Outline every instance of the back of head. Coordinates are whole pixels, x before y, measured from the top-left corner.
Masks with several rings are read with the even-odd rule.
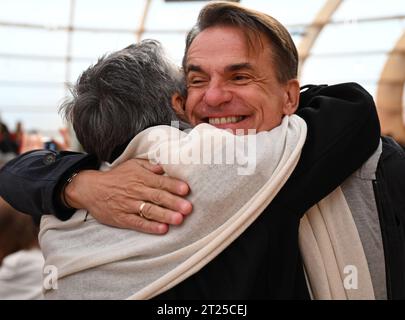
[[[68,121],[72,122],[76,135],[86,152],[96,154],[100,160],[111,161],[122,152],[128,142],[138,133],[151,126],[164,124],[170,125],[171,121],[177,119],[171,105],[172,95],[177,92],[184,94],[185,90],[183,76],[179,70],[165,55],[159,42],[151,40],[146,40],[100,58],[96,64],[90,67],[81,75],[72,91],[73,99],[65,102],[61,107]]]
[[[243,30],[247,38],[250,47],[253,47],[256,39],[260,41],[263,34],[268,39],[273,49],[272,62],[276,69],[278,80],[282,83],[297,77],[298,67],[298,52],[289,32],[281,23],[272,17],[264,13],[243,7],[238,4],[222,1],[208,3],[200,12],[197,22],[187,35],[185,52],[183,60],[183,69],[186,70],[186,63],[188,50],[191,44],[198,34],[208,28],[218,26],[233,26]]]

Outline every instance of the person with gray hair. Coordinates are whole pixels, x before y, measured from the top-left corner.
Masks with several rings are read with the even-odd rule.
[[[175,64],[171,62],[165,54],[160,43],[154,40],[144,40],[136,44],[133,44],[119,51],[101,57],[95,65],[90,67],[82,73],[72,91],[73,99],[68,99],[62,104],[60,109],[68,121],[72,124],[77,137],[85,151],[96,155],[100,161],[113,162],[124,150],[131,139],[146,128],[157,125],[171,125],[171,121],[179,121],[172,107],[172,98],[185,97],[186,92],[183,74]]]

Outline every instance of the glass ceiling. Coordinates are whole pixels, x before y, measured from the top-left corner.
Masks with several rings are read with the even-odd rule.
[[[75,81],[81,72],[105,53],[120,49],[141,39],[152,38],[160,40],[175,62],[180,63],[184,50],[185,35],[195,21],[200,9],[205,5],[207,1],[177,2],[158,0],[0,0],[0,116],[12,129],[18,120],[23,121],[25,129],[37,129],[49,135],[54,134],[63,124],[57,112],[58,106],[67,93],[66,83]],[[320,33],[302,69],[301,83],[335,83],[345,81],[358,81],[375,96],[378,82],[388,54],[405,31],[405,0],[344,0],[331,17],[331,21]],[[241,4],[270,14],[286,25],[298,46],[305,35],[305,31],[328,0],[240,0]]]

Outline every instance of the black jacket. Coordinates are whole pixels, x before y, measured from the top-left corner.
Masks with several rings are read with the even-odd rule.
[[[301,95],[300,107],[297,113],[308,123],[308,132],[301,158],[291,177],[273,201],[262,214],[247,230],[216,258],[196,274],[157,298],[206,298],[217,299],[221,298],[242,299],[249,298],[304,299],[309,298],[298,247],[298,232],[299,220],[306,210],[332,191],[365,162],[378,146],[380,134],[377,114],[372,97],[361,87],[352,83],[332,86],[312,86]],[[0,195],[18,210],[39,216],[43,213],[52,213],[63,219],[69,218],[72,212],[62,207],[58,196],[64,178],[79,168],[96,166],[96,160],[90,156],[71,153],[52,153],[44,151],[38,151],[23,156],[9,163],[0,173]]]
[[[385,259],[387,290],[387,295],[388,299],[405,299],[405,151],[393,139],[382,137],[382,153],[378,165],[376,173],[376,180],[373,181],[374,193],[376,200],[382,236]]]

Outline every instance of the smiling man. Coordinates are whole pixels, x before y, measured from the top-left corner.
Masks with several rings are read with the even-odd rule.
[[[337,187],[372,155],[379,143],[379,127],[374,104],[371,97],[360,87],[354,84],[314,87],[301,94],[300,106],[297,112],[308,124],[308,134],[301,158],[293,174],[274,200],[248,229],[216,258],[194,275],[161,296],[161,298],[309,298],[298,246],[298,230],[300,219],[305,211]],[[187,77],[188,95],[185,107],[175,110],[193,125],[208,122],[219,128],[266,131],[279,125],[284,115],[292,114],[297,109],[300,95],[297,78],[298,55],[288,31],[276,20],[266,15],[229,3],[210,3],[201,12],[196,26],[188,35],[183,66]],[[2,178],[19,181],[19,187],[4,187],[0,190],[13,205],[20,206],[20,210],[34,214],[62,212],[60,219],[67,219],[75,211],[61,205],[59,196],[66,185],[65,196],[69,205],[78,208],[86,208],[102,223],[161,234],[168,230],[166,223],[178,224],[182,221],[171,219],[175,213],[188,214],[192,204],[178,196],[187,194],[188,188],[184,182],[154,174],[134,161],[124,163],[109,172],[82,171],[76,176],[78,170],[94,166],[90,156],[70,154],[56,154],[51,165],[41,165],[44,153],[31,153],[8,165],[2,173]],[[38,185],[26,184],[26,178],[33,175],[32,169],[40,179]],[[22,202],[16,201],[16,193],[25,198]],[[39,193],[45,196],[40,199],[29,195]],[[139,201],[147,201],[146,205],[139,206]],[[160,168],[154,167],[153,171],[158,172]],[[23,167],[24,172],[16,172]]]
[[[193,124],[207,122],[219,128],[235,130],[238,129],[246,131],[255,128],[257,132],[270,130],[280,124],[283,116],[293,114],[297,109],[300,90],[294,65],[291,71],[282,59],[277,60],[277,48],[270,43],[269,39],[262,34],[254,34],[236,27],[219,25],[208,28],[197,35],[188,48],[183,67],[186,73],[188,90],[188,95],[185,108],[185,116]],[[273,65],[282,66],[279,70],[268,63],[273,60]],[[214,59],[207,59],[207,57],[217,57]],[[294,46],[289,49],[293,52]]]

